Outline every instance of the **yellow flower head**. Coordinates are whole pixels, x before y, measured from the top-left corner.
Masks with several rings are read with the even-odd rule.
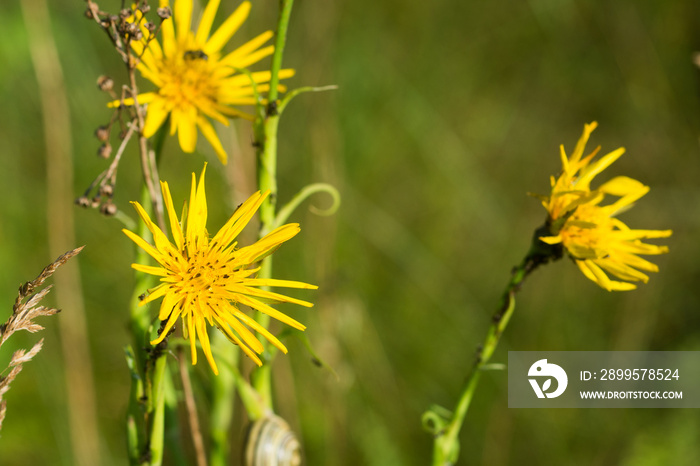
[[[253,73],[249,76],[236,71],[247,67],[274,53],[274,46],[261,47],[273,37],[272,31],[265,32],[224,56],[222,50],[247,17],[251,8],[250,2],[245,1],[228,17],[214,33],[209,35],[220,0],[210,0],[202,14],[196,32],[191,30],[193,0],[175,0],[172,19],[163,20],[161,28],[162,40],[160,44],[156,39],[148,40],[151,36],[145,27],[141,13],[137,12],[137,22],[142,23],[143,39],[131,42],[134,51],[141,59],[138,68],[142,75],[158,87],[156,91],[137,95],[138,104],[148,104],[144,132],[144,137],[152,137],[170,115],[170,135],[178,133],[179,143],[184,152],[191,153],[196,149],[197,127],[213,147],[222,163],[226,163],[227,155],[209,118],[228,126],[228,118],[237,117],[253,118],[233,107],[243,105],[255,105],[255,99],[251,79],[256,83],[258,92],[268,92],[271,73],[267,71]],[[293,69],[280,70],[279,78],[288,78],[294,74]],[[170,6],[168,0],[160,0],[160,7]],[[134,99],[124,99],[125,105],[134,105]],[[119,101],[109,104],[114,107],[119,105]]]
[[[279,227],[252,245],[238,248],[235,239],[252,217],[269,193],[255,193],[239,207],[213,238],[209,237],[206,227],[207,213],[204,178],[206,165],[197,183],[193,172],[190,199],[180,222],[176,215],[168,184],[160,182],[174,242],[170,241],[166,235],[150,218],[139,203],[131,202],[153,236],[154,246],[127,229],[122,231],[157,262],[157,266],[131,264],[134,269],[160,277],[160,285],[151,290],[141,305],[163,297],[158,318],[167,322],[159,336],[150,343],[156,345],[164,339],[178,319],[181,318],[184,337],[190,340],[193,365],[197,362],[196,339],[200,341],[204,353],[215,374],[219,374],[212,354],[206,324],[215,326],[259,365],[263,365],[257,354],[262,354],[263,346],[250,330],[258,332],[283,352],[287,352],[285,346],[265,328],[239,309],[239,304],[255,309],[300,330],[304,330],[305,326],[263,302],[294,303],[311,308],[311,303],[265,290],[260,287],[283,287],[315,290],[316,286],[294,281],[256,278],[255,274],[260,270],[255,264],[276,250],[281,244],[295,236],[300,230],[298,224],[289,224]]]
[[[564,146],[560,147],[563,170],[558,178],[551,177],[552,195],[543,198],[543,204],[549,213],[548,224],[552,236],[539,238],[549,244],[562,244],[576,263],[585,276],[609,291],[636,289],[635,285],[629,282],[641,281],[646,283],[649,277],[643,272],[658,272],[658,266],[638,256],[668,253],[668,247],[642,243],[641,239],[670,237],[672,230],[632,230],[615,216],[630,208],[634,202],[646,194],[650,189],[638,181],[624,176],[617,177],[592,190],[590,184],[593,178],[620,157],[624,152],[624,148],[620,148],[594,161],[600,147],[584,157],[584,149],[591,133],[597,126],[596,122],[587,125],[570,158],[565,155]],[[600,205],[606,195],[618,197],[612,204]],[[612,275],[624,281],[611,280],[607,274]]]

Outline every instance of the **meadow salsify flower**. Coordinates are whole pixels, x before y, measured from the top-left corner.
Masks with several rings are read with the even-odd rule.
[[[140,60],[137,69],[157,87],[156,91],[139,94],[136,99],[140,105],[148,104],[143,133],[145,137],[152,137],[170,116],[170,135],[178,134],[179,144],[184,152],[191,153],[195,150],[198,129],[212,146],[222,163],[227,164],[227,154],[210,120],[215,120],[225,125],[229,124],[228,118],[240,117],[252,119],[252,115],[239,110],[237,106],[255,104],[253,81],[259,93],[269,91],[270,71],[253,72],[249,75],[238,72],[274,53],[274,45],[262,46],[274,36],[273,31],[266,31],[226,55],[221,51],[249,15],[252,3],[244,1],[219,27],[214,33],[209,34],[221,0],[210,0],[202,14],[196,32],[191,30],[193,0],[174,0],[172,19],[163,20],[161,28],[161,42],[153,38],[147,29],[141,13],[137,11],[135,21],[142,26],[143,38],[132,41],[132,48]],[[288,78],[294,75],[294,70],[284,69],[279,72],[279,78]],[[123,101],[127,105],[134,105],[134,98],[128,98]],[[160,0],[160,7],[170,6],[168,0]],[[120,101],[110,102],[111,107],[120,106]]]
[[[596,121],[586,125],[571,157],[567,157],[562,144],[560,148],[563,170],[558,178],[551,177],[551,194],[541,199],[549,214],[547,222],[551,235],[539,238],[546,243],[562,245],[586,277],[608,291],[630,290],[637,288],[632,282],[647,282],[649,277],[644,272],[658,272],[658,266],[638,256],[668,253],[668,247],[642,243],[642,239],[670,237],[672,230],[639,230],[630,228],[615,216],[625,211],[649,191],[649,187],[634,179],[623,176],[616,177],[595,189],[590,188],[592,179],[618,159],[625,152],[624,148],[619,148],[593,161],[599,151],[600,146],[584,157],[584,150],[591,133],[597,126]],[[602,201],[608,196],[617,198],[611,203],[602,205]],[[623,281],[612,280],[607,274],[609,274]]]
[[[248,223],[269,193],[256,192],[239,207],[221,229],[211,239],[206,230],[207,208],[205,193],[205,165],[198,183],[193,172],[190,198],[182,217],[178,222],[168,184],[161,181],[161,186],[173,241],[153,222],[139,203],[131,202],[153,236],[154,246],[125,228],[124,233],[155,260],[158,265],[131,264],[135,270],[160,277],[160,284],[149,291],[141,305],[163,298],[160,306],[159,319],[166,322],[160,334],[151,344],[158,344],[165,338],[180,317],[184,337],[190,340],[193,366],[197,362],[196,339],[200,341],[204,354],[216,375],[218,370],[213,357],[206,325],[215,326],[237,345],[258,365],[263,365],[258,355],[263,352],[263,346],[250,330],[256,331],[284,353],[288,350],[274,335],[240,309],[238,305],[244,305],[268,315],[296,329],[304,330],[305,326],[266,303],[291,303],[311,307],[311,303],[266,290],[264,287],[280,287],[316,290],[316,286],[296,281],[255,278],[261,267],[255,265],[300,231],[299,224],[289,224],[279,227],[251,245],[238,248],[236,237]]]

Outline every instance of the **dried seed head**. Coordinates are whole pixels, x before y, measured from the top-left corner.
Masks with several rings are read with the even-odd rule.
[[[144,3],[137,8],[144,14],[145,14],[149,12],[151,8],[149,5]]]
[[[90,207],[95,208],[99,207],[101,202],[100,203],[100,199],[99,195],[94,197],[90,200]]]
[[[99,126],[95,131],[95,135],[98,140],[102,142],[106,142],[108,140],[109,136],[109,128],[105,126]]]
[[[125,9],[122,9],[119,14],[120,18],[125,20],[131,16],[132,16],[133,12],[129,9]]]
[[[132,40],[140,40],[143,36],[142,32],[138,25],[135,23],[129,23],[126,29]]]
[[[81,207],[86,208],[90,206],[90,200],[85,196],[81,196],[75,200],[75,204],[79,205]]]
[[[117,206],[109,201],[101,205],[100,210],[101,213],[106,216],[113,216],[116,214],[117,210]]]
[[[110,77],[103,75],[102,75],[98,77],[97,84],[98,88],[103,91],[110,91],[113,89],[114,85],[114,81]]]
[[[147,22],[145,25],[146,29],[151,33],[154,33],[156,29],[157,28],[155,24],[151,22]]]
[[[172,16],[172,12],[170,8],[168,7],[162,7],[157,9],[157,15],[163,20],[170,18]]]
[[[100,187],[100,195],[108,197],[112,197],[114,190],[114,186],[111,184],[106,184]]]
[[[104,143],[99,147],[98,152],[97,151],[99,157],[106,159],[110,157],[112,149],[111,145],[108,143]]]

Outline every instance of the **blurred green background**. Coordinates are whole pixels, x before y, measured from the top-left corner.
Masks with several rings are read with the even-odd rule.
[[[276,254],[274,275],[319,284],[313,310],[285,309],[308,326],[307,334],[319,354],[338,374],[316,368],[302,345],[291,339],[290,354],[275,361],[278,410],[302,436],[309,465],[394,465],[430,463],[432,440],[421,428],[420,415],[433,403],[452,408],[511,270],[527,251],[532,231],[544,221],[544,208],[526,192],[547,193],[549,176],[559,171],[558,145],[573,149],[585,122],[600,122],[588,149],[600,144],[604,153],[623,145],[628,152],[601,176],[601,181],[624,173],[651,186],[651,192],[622,218],[631,228],[674,229],[669,254],[653,259],[662,270],[634,292],[608,293],[589,281],[566,258],[535,272],[519,295],[517,310],[492,362],[506,362],[508,350],[700,350],[700,151],[700,71],[692,63],[693,52],[700,49],[700,7],[693,1],[439,1],[360,0],[341,2],[296,0],[284,62],[298,71],[289,86],[338,84],[338,91],[298,97],[283,116],[280,128],[279,181],[282,202],[308,182],[331,182],[342,192],[343,205],[334,217],[317,217],[301,208],[291,219],[302,223],[302,233]],[[23,369],[7,394],[8,409],[0,440],[0,465],[74,465],[65,378],[84,377],[94,380],[99,465],[126,463],[123,421],[130,382],[122,350],[127,341],[128,300],[132,292],[132,248],[118,221],[74,207],[75,245],[88,245],[75,262],[80,268],[92,371],[66,372],[62,342],[74,338],[57,325],[73,310],[50,296],[63,314],[39,321],[48,328],[39,335],[16,334],[0,350],[1,368],[13,352],[45,337],[45,349]],[[695,465],[700,463],[700,417],[694,409],[508,410],[506,372],[489,372],[482,378],[462,433],[460,465]],[[33,279],[50,260],[48,217],[57,213],[47,208],[47,168],[41,97],[30,55],[29,36],[19,0],[0,3],[0,142],[0,273],[1,321],[9,316],[18,283]],[[107,98],[94,84],[101,73],[123,82],[124,71],[101,31],[83,16],[84,2],[77,0],[49,1],[51,29],[63,71],[70,115],[69,129],[73,142],[71,195],[58,200],[70,204],[109,163],[96,157],[95,127],[108,121]],[[233,159],[224,169],[204,142],[196,155],[185,155],[171,138],[161,175],[172,185],[177,204],[187,196],[189,175],[209,159],[210,230],[215,232],[239,201],[255,189],[251,125],[240,121],[222,135]],[[140,175],[135,151],[127,153],[120,169],[115,203],[133,217],[128,201],[138,199]],[[258,32],[275,27],[277,1],[256,0],[249,20],[232,41],[232,48]],[[223,2],[218,22],[240,2]],[[232,449],[239,449],[242,428],[231,433]],[[99,5],[116,13],[121,2],[107,0]],[[196,373],[208,377],[208,368],[200,362]],[[310,202],[323,207],[329,201],[320,196]]]

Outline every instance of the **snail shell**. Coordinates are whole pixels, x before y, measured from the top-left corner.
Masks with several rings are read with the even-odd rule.
[[[244,456],[246,466],[300,466],[302,462],[302,456],[301,445],[287,423],[281,418],[272,414],[254,422],[249,428],[246,438]]]

